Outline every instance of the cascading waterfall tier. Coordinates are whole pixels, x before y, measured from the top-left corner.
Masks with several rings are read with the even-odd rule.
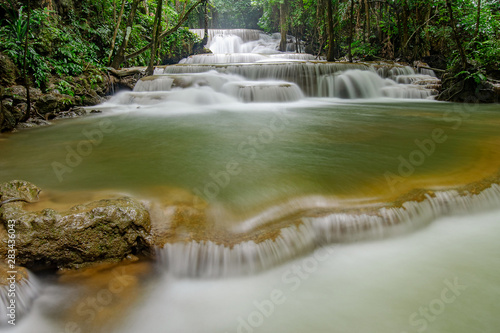
[[[242,102],[290,102],[299,100],[304,97],[301,90],[296,84],[283,81],[246,81],[242,77],[232,74],[222,74],[215,71],[211,71],[206,73],[182,74],[172,74],[156,75],[143,78],[139,80],[134,88],[134,92],[121,94],[113,100],[119,104],[142,104],[155,104],[166,101],[178,100],[177,97],[186,95],[185,90],[188,89],[191,96],[188,100],[196,100],[200,95],[204,95],[212,89],[215,92],[221,92],[226,95],[233,97]],[[202,98],[202,101],[212,104],[213,99]],[[215,102],[224,100],[214,99]],[[233,102],[233,100],[225,100],[229,102]],[[149,96],[150,101],[146,100]]]
[[[375,73],[371,71],[349,70],[335,75],[326,75],[320,78],[319,83],[319,95],[322,97],[335,97],[348,99],[367,98],[376,98],[383,97],[417,99],[425,99],[437,94],[437,91],[419,83],[422,82],[430,82],[436,85],[436,81],[431,77],[426,78],[421,75],[411,74],[413,75],[401,75],[395,76],[396,81],[392,80],[388,78],[384,79]]]
[[[425,99],[436,95],[440,80],[424,75],[415,74],[411,67],[398,67],[388,70],[381,71],[362,63],[355,64],[351,63],[330,63],[311,61],[301,61],[299,62],[266,63],[238,64],[233,63],[227,64],[185,64],[168,66],[164,68],[164,73],[200,73],[210,71],[216,71],[220,73],[237,74],[247,79],[256,81],[265,80],[276,80],[292,82],[298,85],[306,96],[319,97],[360,98],[375,98],[380,97]],[[388,76],[385,79],[379,75]]]
[[[296,84],[288,82],[272,81],[265,82],[253,81],[240,81],[238,82],[232,82],[224,85],[223,90],[228,94],[243,102],[290,102],[297,101],[303,98],[302,92]]]
[[[217,91],[221,91],[223,85],[229,82],[242,81],[242,77],[232,74],[224,74],[214,71],[210,71],[206,73],[194,73],[172,74],[162,74],[145,77],[139,80],[134,88],[133,92],[162,91],[169,91],[176,88],[183,88],[202,87],[207,86]]]
[[[203,54],[195,55],[182,59],[178,64],[217,64],[240,63],[270,62],[287,61],[295,60],[302,61],[307,61],[318,60],[315,56],[303,53],[287,53],[269,54],[247,53],[233,53],[215,54]]]
[[[423,99],[430,98],[437,95],[437,91],[440,87],[440,80],[436,78],[433,72],[428,70],[424,73],[416,74],[414,68],[391,63],[380,62],[375,64],[354,63],[339,63],[323,62],[312,55],[303,53],[284,53],[276,51],[282,36],[278,33],[267,35],[258,30],[236,29],[209,29],[207,46],[212,50],[213,54],[206,54],[194,55],[180,61],[178,65],[166,66],[162,72],[166,74],[200,73],[214,70],[222,74],[235,74],[252,81],[272,80],[289,82],[298,86],[306,96],[315,97],[330,97],[354,99],[359,98],[377,98],[381,97]],[[242,89],[251,90],[249,84],[240,84],[240,100],[247,102],[255,99],[250,97],[253,93],[243,93]],[[299,45],[294,36],[287,36],[287,43],[294,45]],[[204,33],[204,29],[196,29],[191,31],[202,37]],[[230,95],[235,96],[235,89],[229,89]],[[262,85],[254,84],[253,90]],[[134,90],[143,89],[142,86]],[[167,81],[162,84],[168,85]]]
[[[264,33],[262,31],[254,29],[208,29],[208,43],[209,45],[216,36],[236,36],[242,39],[243,42],[246,42],[259,40]],[[190,29],[190,32],[195,33],[199,38],[203,39],[205,31],[204,29]]]
[[[440,217],[453,214],[457,215],[486,210],[500,205],[500,185],[494,184],[478,194],[460,194],[455,190],[435,192],[433,196],[426,194],[426,198],[421,202],[410,201],[397,208],[381,208],[374,214],[352,214],[338,213],[317,217],[303,217],[300,224],[294,225],[281,229],[279,236],[259,242],[247,241],[236,244],[230,247],[210,241],[169,243],[157,251],[159,265],[172,275],[183,277],[211,278],[255,273],[275,266],[281,263],[325,245],[337,242],[349,242],[370,239],[378,239],[404,233],[421,227]]]
[[[208,29],[208,38],[206,47],[210,49],[214,53],[218,54],[231,53],[267,53],[265,54],[279,53],[278,49],[281,39],[281,35],[277,33],[269,35],[259,30],[247,29]],[[303,52],[304,47],[303,43],[299,41],[293,36],[287,35],[286,52]],[[196,34],[203,39],[205,31],[204,29],[191,29],[190,31]]]
[[[330,74],[351,69],[363,69],[368,70],[369,66],[365,64],[341,63],[305,62],[265,63],[256,63],[241,65],[242,64],[207,65],[203,64],[193,65],[173,65],[165,67],[164,73],[199,73],[214,70],[220,73],[233,74],[237,74],[249,80],[259,81],[260,80],[275,80],[291,82],[297,84],[307,96],[317,96],[318,78],[322,75]]]

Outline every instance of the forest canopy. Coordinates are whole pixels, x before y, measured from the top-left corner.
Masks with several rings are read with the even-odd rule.
[[[200,50],[201,41],[196,35],[189,32],[188,28],[259,28],[267,32],[281,32],[282,36],[293,35],[305,42],[306,52],[325,57],[329,60],[368,60],[389,59],[407,61],[423,60],[438,68],[469,71],[478,81],[487,75],[498,79],[500,75],[500,2],[496,0],[226,0],[33,0],[16,1],[0,0],[0,52],[7,55],[18,68],[23,68],[25,54],[29,74],[35,86],[46,89],[51,76],[62,78],[79,75],[84,72],[103,69],[109,66],[118,67],[173,63],[188,55]],[[60,90],[65,91],[65,79],[58,82]]]

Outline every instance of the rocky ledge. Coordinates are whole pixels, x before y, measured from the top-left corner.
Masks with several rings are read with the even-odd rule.
[[[99,104],[105,100],[106,96],[111,95],[120,90],[132,90],[138,79],[143,76],[145,68],[140,67],[122,70],[89,68],[77,77],[66,76],[62,77],[51,76],[42,89],[31,87],[30,92],[31,118],[25,123],[20,123],[27,109],[27,93],[25,87],[21,84],[23,80],[18,70],[11,60],[4,54],[0,52],[0,132],[11,131],[17,128],[28,128],[46,125],[50,124],[49,120],[62,118],[77,117],[87,115],[87,110],[81,107],[89,107]]]
[[[34,212],[24,209],[24,205],[36,200],[40,189],[29,182],[16,180],[0,185],[0,253],[4,258],[8,252],[8,245],[9,233],[16,233],[16,264],[30,268],[77,268],[96,262],[119,261],[132,254],[138,254],[147,253],[151,247],[151,239],[150,235],[151,225],[149,213],[142,204],[135,200],[127,197],[117,199],[101,200],[75,206],[66,211],[62,212],[51,209],[44,209],[38,212]]]

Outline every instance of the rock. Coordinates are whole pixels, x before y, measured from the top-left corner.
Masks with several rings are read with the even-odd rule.
[[[50,93],[43,96],[36,101],[35,105],[41,115],[55,112],[64,111],[69,109],[75,105],[75,98],[71,96],[55,93]]]
[[[17,74],[17,69],[13,62],[11,61],[9,57],[4,54],[0,52],[0,86],[11,86],[15,84],[15,82],[18,72]]]
[[[54,114],[54,117],[49,117],[49,119],[59,119],[74,118],[81,117],[87,115],[87,110],[81,107],[74,107],[67,111],[60,112],[56,114]]]
[[[81,101],[79,104],[83,106],[93,106],[102,103],[102,98],[98,95],[94,93],[95,94],[89,95],[85,95],[79,96]]]
[[[10,112],[4,109],[1,113],[0,120],[2,120],[2,122],[0,125],[0,132],[10,131],[10,130],[14,129],[18,121]]]
[[[16,117],[16,112],[14,112],[13,102],[10,98],[5,100],[1,101],[0,110],[0,132],[8,131],[13,129],[19,121],[20,117]]]
[[[25,181],[19,180],[15,180],[7,183],[0,184],[0,201],[3,201],[7,199],[21,198],[27,201],[36,201],[41,190],[35,185]]]
[[[149,213],[142,204],[128,197],[123,198],[102,200],[76,206],[64,212],[59,212],[52,209],[45,209],[39,212],[32,212],[23,209],[24,202],[10,202],[0,206],[0,255],[7,254],[8,221],[15,221],[17,256],[17,263],[26,267],[39,268],[55,267],[60,268],[72,268],[84,266],[92,263],[106,261],[119,261],[131,254],[136,254],[151,250],[151,225]],[[18,197],[30,201],[35,200],[39,190],[34,184],[23,181],[13,181],[0,185],[1,200]]]
[[[13,99],[14,104],[17,104],[22,102],[26,102],[27,96],[25,87],[20,85],[16,85],[16,86],[9,87],[5,89],[4,93],[4,97]],[[37,100],[38,99],[42,96],[42,93],[40,89],[36,88],[30,87],[30,98],[32,102]]]
[[[500,103],[500,95],[496,89],[495,91],[495,85],[488,81],[477,82],[471,77],[466,77],[463,74],[461,77],[457,77],[450,73],[446,73],[443,78],[442,91],[437,97],[438,100],[455,102],[474,103]]]
[[[52,124],[48,121],[42,119],[34,118],[30,118],[27,122],[21,123],[19,123],[16,127],[16,129],[24,129],[48,126]]]
[[[134,76],[130,76],[120,77],[116,84],[115,89],[118,91],[123,90],[127,91],[132,91],[140,78],[139,74]]]

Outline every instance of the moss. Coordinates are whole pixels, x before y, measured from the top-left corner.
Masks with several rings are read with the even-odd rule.
[[[4,54],[0,52],[0,85],[3,86],[10,86],[15,85],[16,79],[18,75],[18,72],[16,67],[9,57]]]

